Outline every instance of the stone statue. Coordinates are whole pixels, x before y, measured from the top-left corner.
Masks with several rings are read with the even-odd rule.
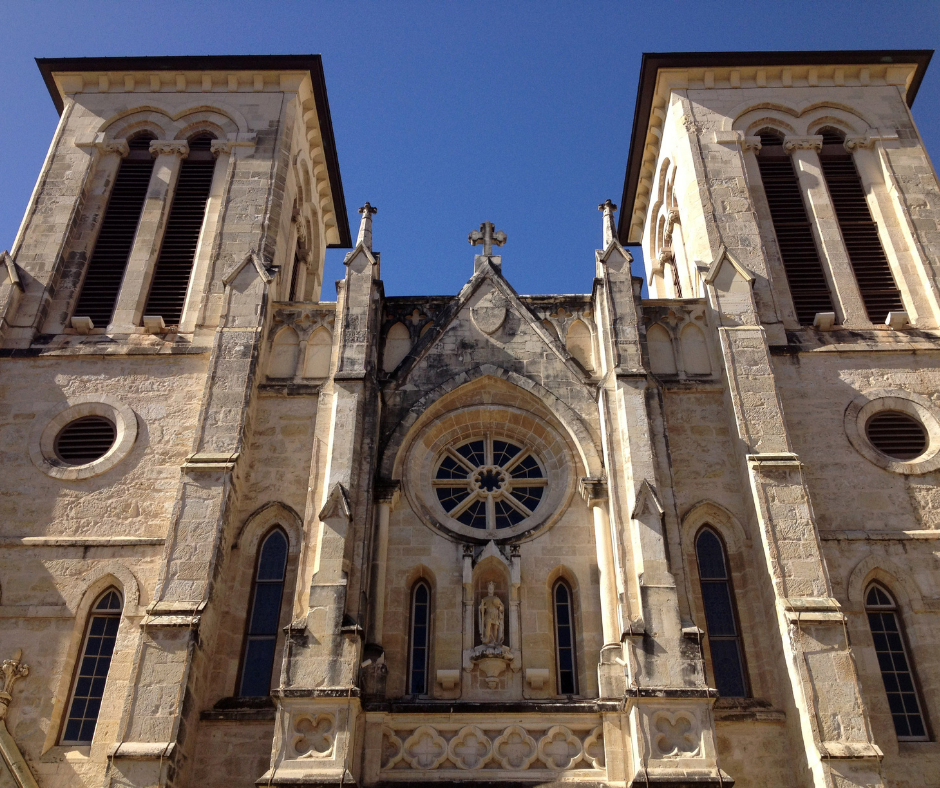
[[[482,599],[479,608],[479,623],[482,645],[502,646],[504,639],[504,606],[502,602],[495,594],[495,585],[491,580],[487,585],[487,596]]]

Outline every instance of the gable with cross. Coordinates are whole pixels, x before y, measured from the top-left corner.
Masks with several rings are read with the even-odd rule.
[[[474,231],[469,234],[468,239],[471,245],[475,246],[483,244],[483,256],[491,256],[493,246],[501,246],[506,243],[507,237],[505,233],[501,231],[495,231],[495,225],[491,222],[485,222],[480,225],[479,231]]]

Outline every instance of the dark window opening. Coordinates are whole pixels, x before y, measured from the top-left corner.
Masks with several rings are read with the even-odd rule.
[[[922,455],[927,448],[928,438],[926,430],[921,422],[909,414],[896,411],[881,411],[870,418],[866,424],[866,435],[874,447],[887,456],[900,460],[910,460]]]
[[[430,588],[425,581],[418,581],[412,589],[409,688],[410,695],[423,695],[427,694],[429,663],[430,605]]]
[[[116,436],[116,427],[109,419],[98,416],[89,416],[74,420],[65,426],[55,438],[54,449],[57,456],[63,463],[73,466],[84,465],[95,461],[104,456],[114,444]]]
[[[559,695],[573,695],[577,693],[577,677],[575,653],[575,645],[576,641],[572,605],[572,592],[565,581],[560,581],[555,584],[553,591],[554,616],[555,620],[556,660],[557,685]]]
[[[714,531],[707,527],[701,530],[696,540],[696,551],[703,604],[705,611],[707,636],[716,686],[721,697],[747,697],[749,693],[745,667],[743,646],[738,625],[738,617],[731,578],[727,568],[726,553],[722,541]]]
[[[129,153],[120,164],[102,220],[100,228],[73,314],[77,316],[90,317],[95,327],[104,328],[111,322],[143,208],[154,164],[149,147],[155,136],[149,133],[142,133],[128,140]]]
[[[64,724],[61,740],[62,744],[91,744],[104,695],[105,687],[115,645],[123,603],[120,593],[114,589],[109,589],[101,595],[93,607],[85,632],[81,654],[76,671],[67,717]]]
[[[817,313],[834,311],[832,299],[791,157],[784,150],[782,137],[772,132],[760,132],[761,147],[757,159],[775,233],[797,318],[801,325],[812,325]]]
[[[144,310],[145,316],[161,316],[167,326],[179,325],[184,307],[215,168],[215,158],[210,148],[213,137],[203,134],[189,140],[190,153],[182,163],[148,297]]]
[[[866,610],[881,673],[897,736],[902,740],[925,740],[929,738],[916,680],[913,672],[895,602],[886,589],[873,584],[866,593]]]
[[[298,300],[298,294],[299,274],[303,261],[299,254],[295,252],[291,277],[288,300],[292,302]]]
[[[852,155],[844,147],[844,135],[832,129],[822,129],[823,142],[820,163],[842,236],[869,319],[874,323],[884,323],[889,311],[904,311],[903,303],[878,233],[877,225],[872,218],[861,181]]]
[[[251,594],[251,605],[247,623],[240,681],[238,695],[244,697],[264,697],[270,694],[286,570],[288,547],[287,536],[279,529],[274,529],[263,541],[260,548]]]

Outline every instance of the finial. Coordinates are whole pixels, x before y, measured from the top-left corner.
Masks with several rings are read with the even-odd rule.
[[[0,689],[0,720],[4,719],[12,698],[12,692],[15,681],[28,675],[29,673],[29,667],[22,663],[22,650],[18,648],[12,660],[4,660],[0,666],[0,673],[2,673],[2,689]]]
[[[356,245],[363,244],[371,253],[372,249],[372,216],[377,213],[377,208],[367,202],[358,210],[362,217]]]
[[[616,237],[616,231],[614,221],[614,213],[619,207],[608,198],[604,203],[598,205],[598,210],[603,211],[603,247],[605,250]]]
[[[493,223],[489,222],[485,222],[480,225],[480,230],[471,232],[468,237],[469,243],[474,246],[483,244],[483,256],[492,256],[492,245],[501,246],[506,243],[507,237],[505,233],[501,231],[495,231],[495,227]]]

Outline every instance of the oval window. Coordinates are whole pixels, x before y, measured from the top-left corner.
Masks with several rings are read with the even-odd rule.
[[[880,411],[871,417],[866,424],[866,434],[870,442],[876,449],[889,457],[899,460],[911,460],[926,452],[928,442],[927,433],[922,423],[911,415],[898,411]]]
[[[57,457],[65,464],[75,466],[89,464],[103,457],[113,447],[116,437],[116,428],[114,423],[106,418],[98,416],[88,416],[71,421],[56,436],[54,449]]]

